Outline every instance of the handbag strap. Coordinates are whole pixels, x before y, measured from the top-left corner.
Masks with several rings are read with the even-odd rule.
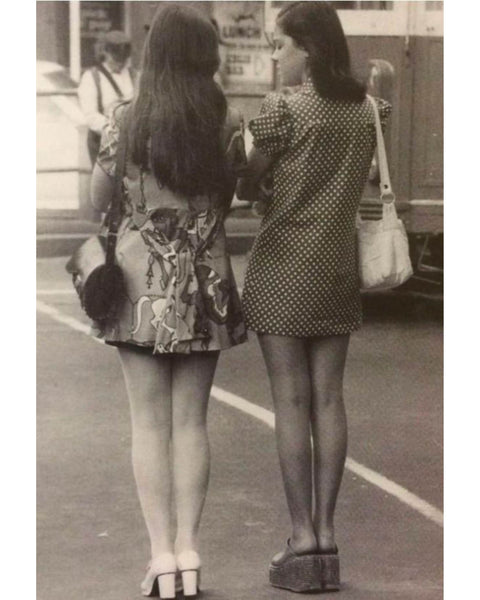
[[[96,67],[103,75],[108,81],[115,92],[120,99],[123,99],[123,94],[120,88],[109,71],[105,68],[103,64],[99,63]]]
[[[102,93],[101,89],[99,72],[98,68],[95,66],[91,68],[93,80],[96,88],[97,98],[97,109],[99,113],[103,114],[104,112]]]
[[[373,109],[375,121],[376,136],[377,144],[377,151],[380,175],[380,198],[383,203],[391,203],[395,202],[395,195],[392,189],[387,159],[384,139],[380,119],[377,103],[373,97],[369,95],[366,95]]]
[[[124,177],[127,153],[128,139],[128,118],[129,106],[123,111],[119,126],[120,131],[117,151],[114,180],[114,191],[108,215],[108,225],[106,255],[106,265],[113,265],[115,260],[115,250],[117,238],[117,234],[122,217],[123,178]]]

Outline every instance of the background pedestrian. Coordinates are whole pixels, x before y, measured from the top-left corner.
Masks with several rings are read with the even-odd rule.
[[[134,87],[134,72],[128,65],[131,52],[131,45],[130,40],[123,31],[111,30],[105,36],[100,61],[83,73],[78,89],[79,102],[89,128],[87,141],[89,154],[93,166],[98,154],[102,129],[106,125],[108,118],[116,104],[122,100],[129,100],[133,97]]]

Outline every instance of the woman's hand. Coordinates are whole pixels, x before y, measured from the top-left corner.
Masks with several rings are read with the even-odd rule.
[[[259,191],[265,176],[271,168],[274,159],[263,154],[257,149],[253,147],[248,156],[248,162],[238,182],[236,190],[236,195],[239,200],[255,201],[259,199]]]
[[[257,200],[253,202],[252,209],[254,213],[258,216],[262,216],[266,213],[267,207],[273,195],[273,190],[271,187],[271,182],[268,176],[261,181],[258,190]]]

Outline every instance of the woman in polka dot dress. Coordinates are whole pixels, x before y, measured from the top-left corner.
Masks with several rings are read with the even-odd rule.
[[[269,375],[276,414],[276,438],[285,490],[292,522],[292,532],[285,550],[273,559],[269,570],[272,584],[297,590],[338,588],[338,554],[335,540],[333,518],[346,455],[347,429],[343,395],[343,375],[350,333],[361,326],[361,311],[355,237],[355,218],[362,192],[366,183],[376,143],[374,115],[363,85],[351,76],[346,38],[335,10],[326,2],[295,2],[280,11],[276,24],[274,55],[282,83],[289,91],[267,95],[259,115],[249,123],[254,145],[250,154],[248,170],[237,189],[237,197],[252,200],[258,198],[267,174],[273,180],[273,188],[247,270],[243,298],[247,327],[257,332]],[[289,565],[307,558],[313,570],[310,581],[295,581]],[[391,108],[387,102],[377,99],[381,120],[385,124]],[[315,502],[312,513],[312,489]]]

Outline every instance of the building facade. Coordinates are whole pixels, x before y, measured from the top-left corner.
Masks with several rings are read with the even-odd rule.
[[[373,83],[372,92],[386,97],[394,106],[387,139],[392,178],[398,201],[410,232],[439,232],[443,227],[443,2],[432,1],[348,1],[336,2],[340,18],[349,42],[353,69],[358,76]],[[144,40],[154,14],[161,2],[131,2],[72,0],[37,2],[37,60],[53,61],[67,68],[73,81],[78,82],[83,71],[94,63],[98,41],[104,32],[114,28],[124,30],[132,38],[132,63],[135,68],[139,65]],[[270,44],[275,15],[286,2],[280,1],[187,1],[215,22],[218,28],[223,62],[222,85],[230,103],[240,109],[247,121],[256,114],[264,94],[275,87],[275,75],[272,64]],[[81,185],[78,203],[79,211],[89,202],[84,193],[85,185]]]

